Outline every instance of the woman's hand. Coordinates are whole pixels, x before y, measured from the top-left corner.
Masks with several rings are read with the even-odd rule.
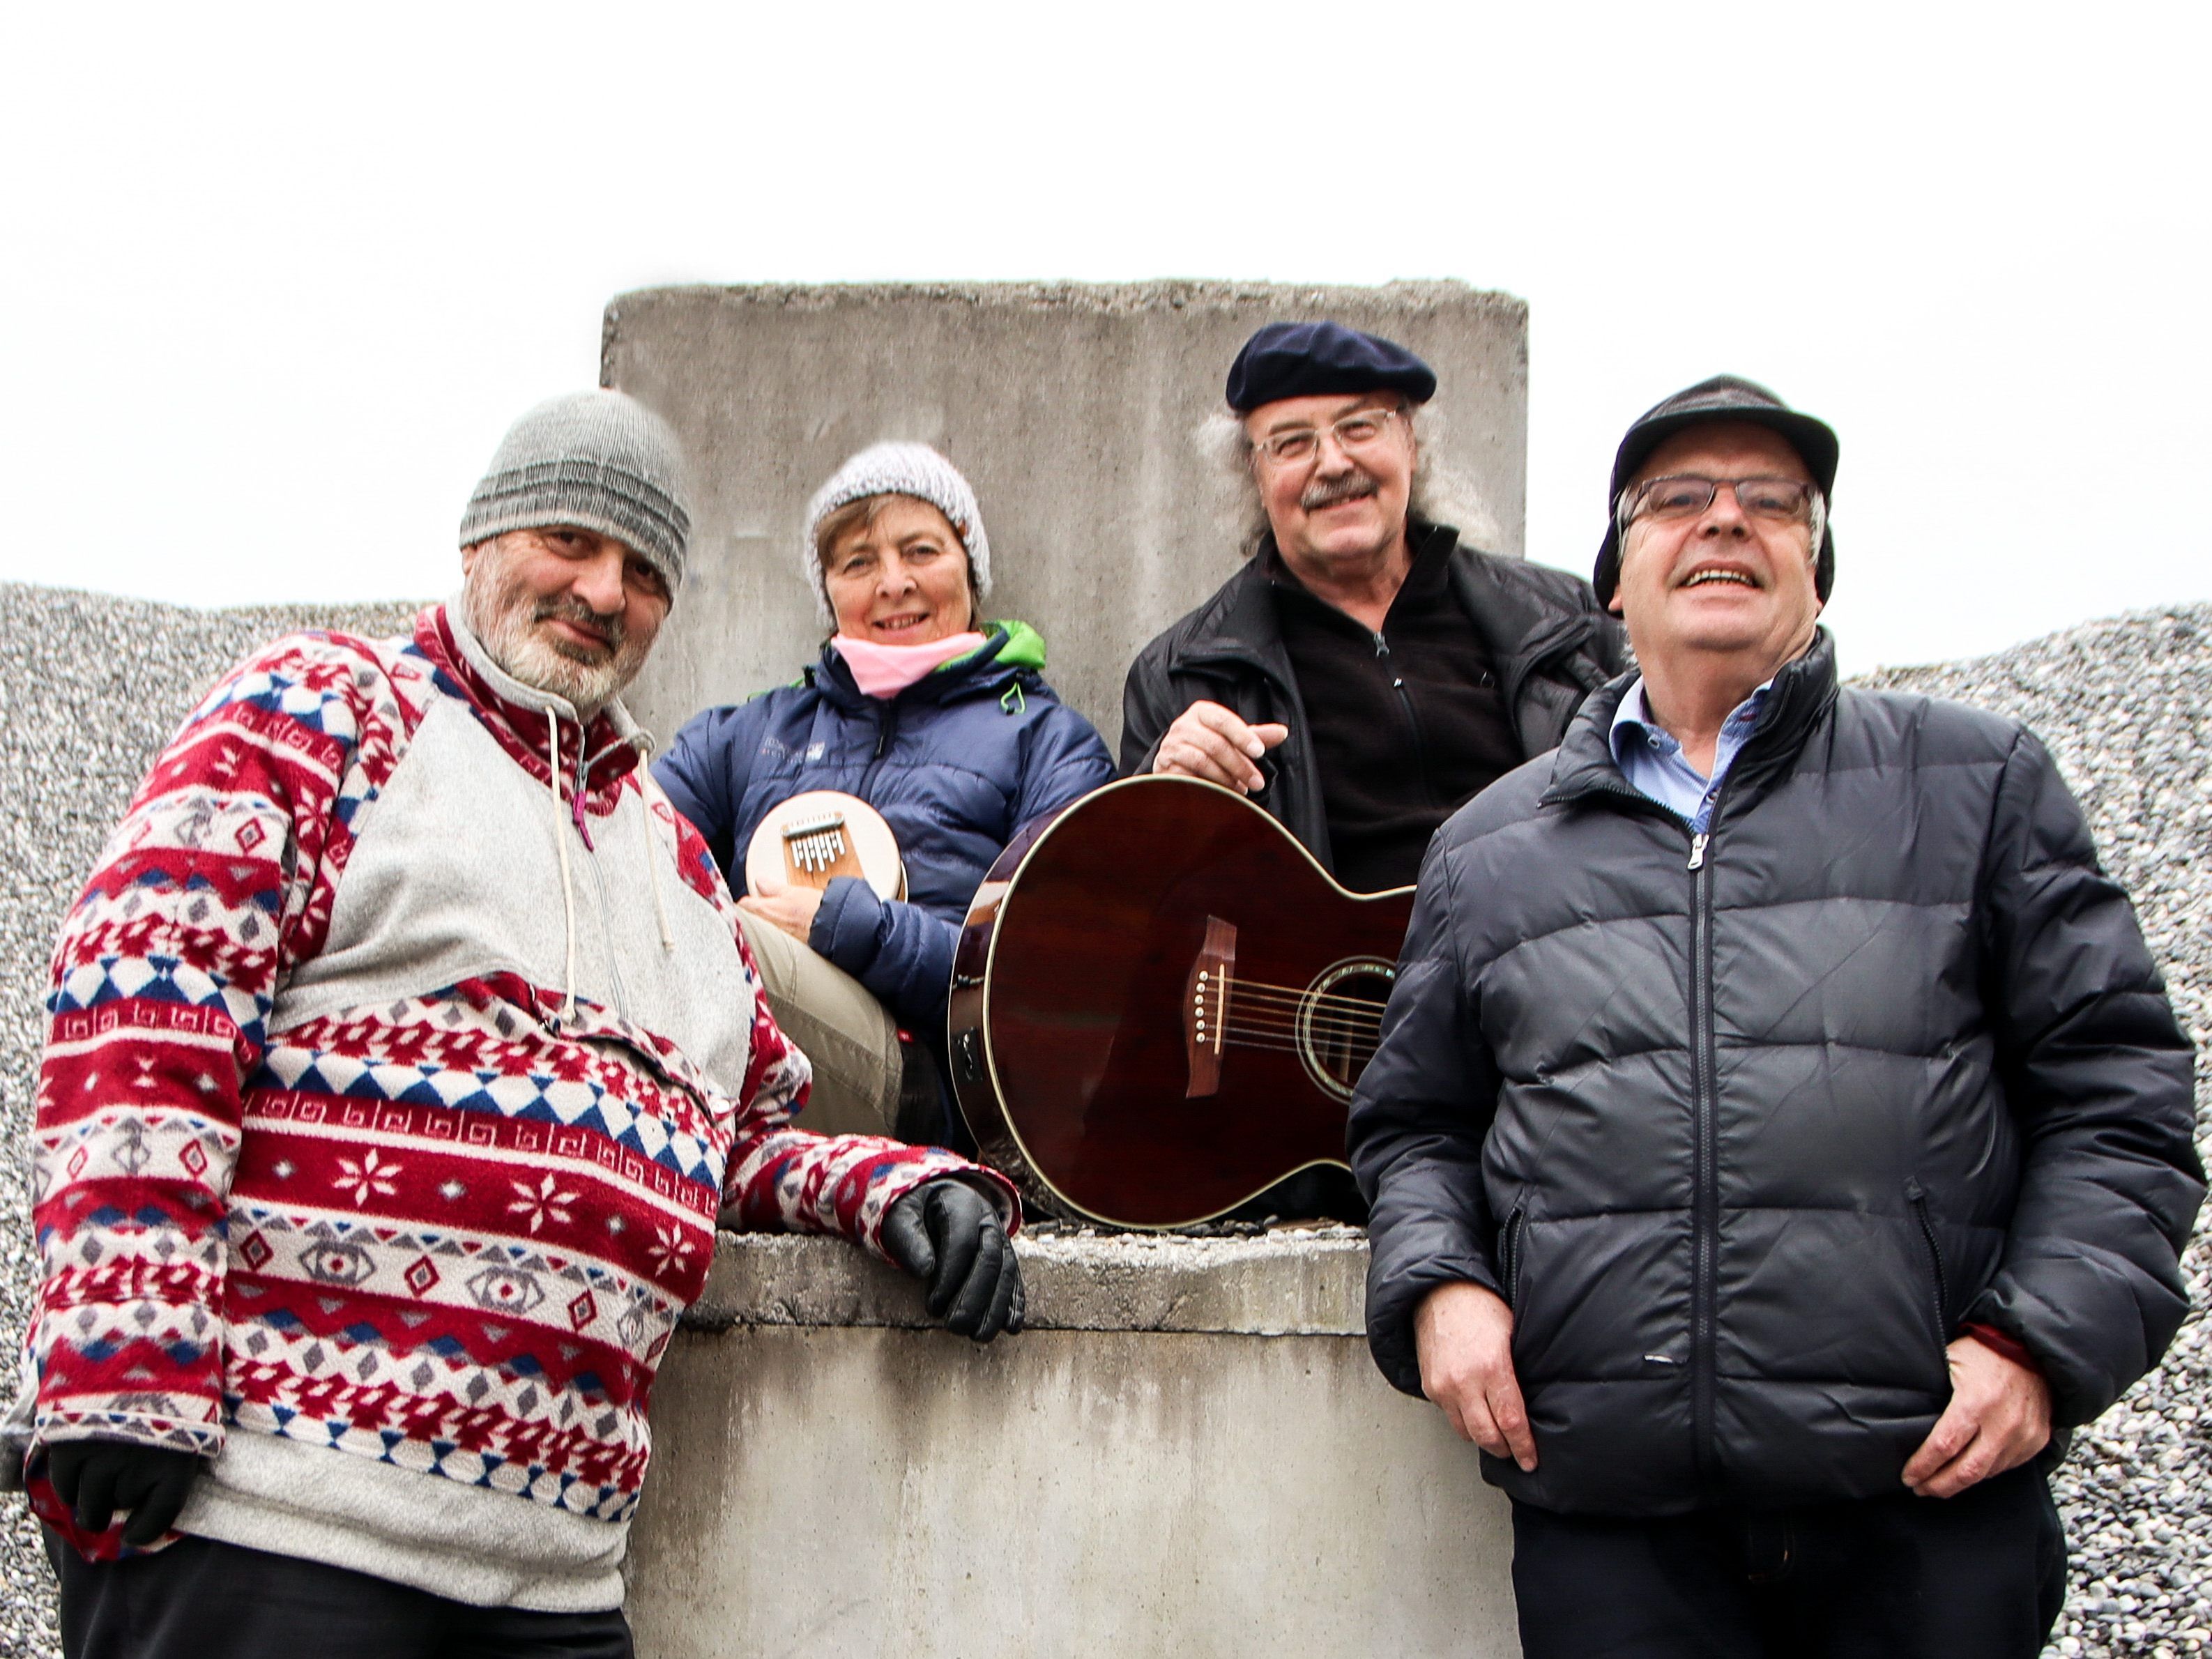
[[[805,945],[810,941],[811,926],[822,898],[822,890],[810,886],[791,885],[770,893],[746,896],[737,900],[740,910],[769,923]]]

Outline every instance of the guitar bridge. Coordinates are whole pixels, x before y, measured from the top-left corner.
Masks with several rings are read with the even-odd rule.
[[[1237,929],[1235,925],[1209,915],[1203,940],[1188,979],[1182,1009],[1188,1079],[1185,1098],[1212,1096],[1219,1088],[1226,1012],[1236,957]]]

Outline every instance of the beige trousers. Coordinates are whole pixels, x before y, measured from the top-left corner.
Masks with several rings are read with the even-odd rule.
[[[896,1023],[885,1008],[857,981],[779,928],[748,915],[740,922],[762,975],[769,1008],[778,1024],[813,1064],[813,1084],[809,1104],[798,1121],[800,1127],[824,1133],[890,1134],[897,1118],[902,1063]]]

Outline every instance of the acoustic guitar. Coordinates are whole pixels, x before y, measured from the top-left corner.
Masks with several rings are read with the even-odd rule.
[[[749,842],[744,866],[748,891],[759,895],[796,885],[823,889],[834,878],[846,874],[865,879],[881,899],[904,899],[908,889],[894,832],[878,811],[860,799],[836,790],[805,791],[786,799],[764,817]]]
[[[1360,1072],[1372,1054],[1411,910],[1412,889],[1362,896],[1342,889],[1276,821],[1233,792],[1188,778],[1150,775],[1107,786],[1024,831],[995,863],[969,907],[958,945],[947,1019],[954,1092],[985,1160],[1010,1176],[1030,1203],[1051,1213],[1143,1229],[1183,1225],[1221,1214],[1304,1167],[1343,1162],[1346,1110]]]

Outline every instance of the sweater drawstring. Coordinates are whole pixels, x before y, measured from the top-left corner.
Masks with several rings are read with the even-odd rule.
[[[661,886],[656,841],[652,827],[655,801],[661,794],[647,765],[653,744],[651,735],[641,729],[634,733],[632,739],[637,750],[636,765],[642,805],[644,847],[648,880],[663,953],[673,954],[677,947]],[[679,851],[682,837],[677,836]]]
[[[564,1019],[574,1016],[576,982],[577,927],[570,853],[565,826],[562,825],[561,757],[558,742],[558,717],[549,716],[550,783],[556,809],[556,833],[563,893],[566,944],[566,978],[562,1009]],[[580,811],[580,793],[576,799]]]

